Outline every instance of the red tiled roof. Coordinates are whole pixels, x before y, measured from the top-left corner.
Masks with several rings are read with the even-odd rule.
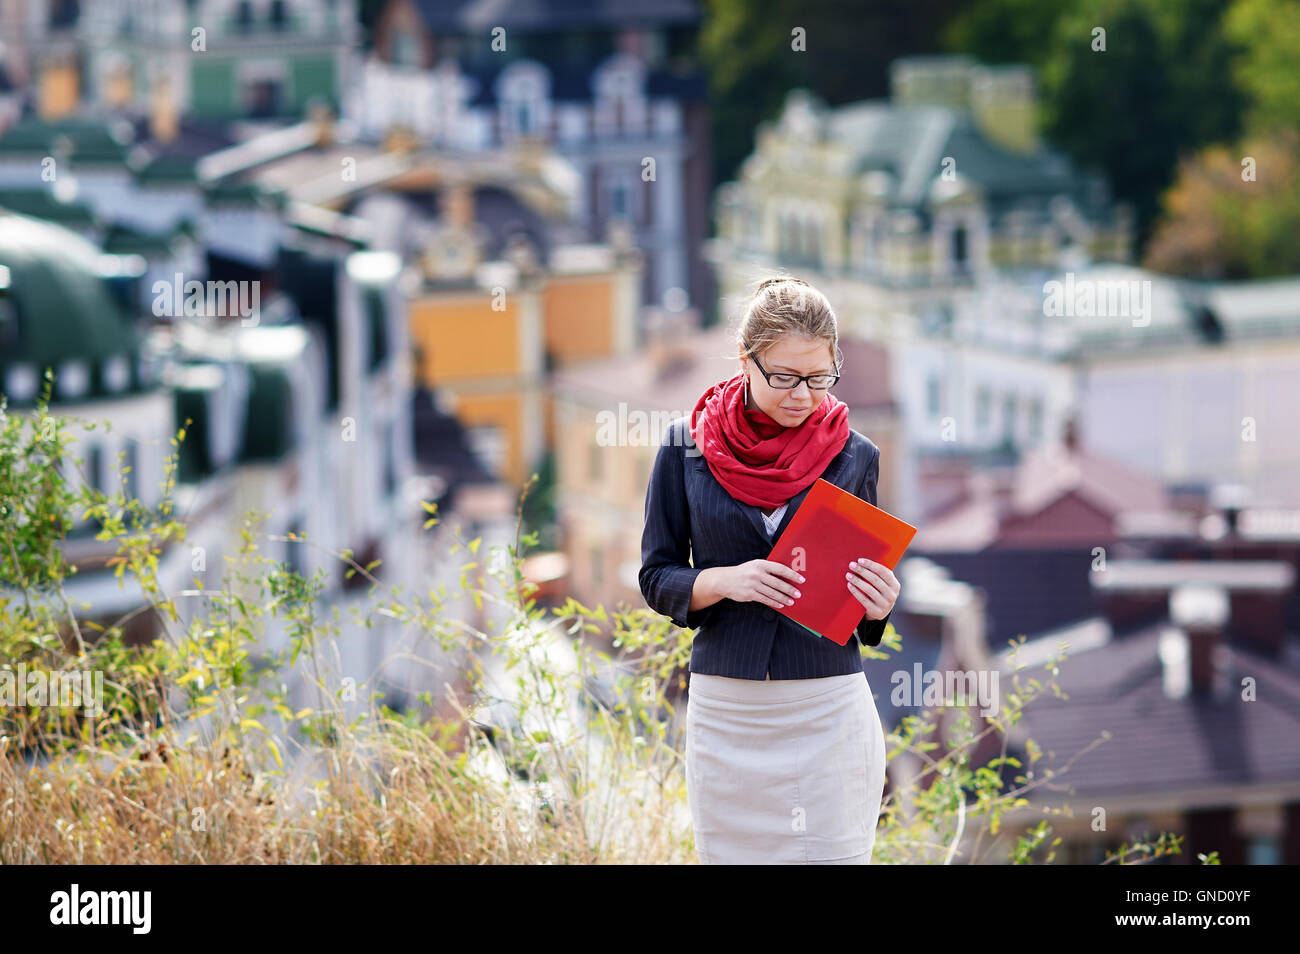
[[[990,474],[979,472],[969,474],[967,499],[926,521],[913,544],[923,550],[980,550],[996,541],[1009,520],[1031,518],[1071,492],[1100,512],[1116,519],[1123,513],[1165,511],[1169,506],[1168,495],[1160,481],[1084,449],[1076,453],[1059,444],[1027,451],[1011,475],[1011,489],[1004,504],[992,486],[996,482]]]

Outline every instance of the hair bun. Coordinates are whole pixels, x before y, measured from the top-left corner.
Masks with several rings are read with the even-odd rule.
[[[791,277],[772,277],[762,281],[758,286],[756,291],[760,291],[771,285],[785,283],[794,283],[808,286],[809,283],[802,279]]]

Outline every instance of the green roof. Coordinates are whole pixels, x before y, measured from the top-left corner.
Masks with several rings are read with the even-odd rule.
[[[141,378],[140,338],[131,316],[100,271],[101,253],[96,246],[64,227],[18,214],[0,212],[0,393],[5,393],[13,404],[31,404],[34,398],[31,385],[50,367],[56,373],[54,401],[78,401],[142,390],[152,385]]]
[[[18,122],[0,137],[0,154],[29,153],[41,155],[62,155],[81,162],[125,162],[127,152],[134,139],[134,130],[130,122],[124,119],[101,120],[74,118],[51,121],[34,118]]]
[[[93,225],[95,221],[93,210],[81,202],[64,202],[55,198],[48,188],[31,189],[0,189],[0,207],[21,214],[60,223],[72,227]]]
[[[136,230],[128,226],[119,224],[111,226],[106,232],[102,244],[104,253],[123,255],[136,254],[147,258],[151,256],[159,257],[172,255],[171,239],[178,231],[174,229],[170,235],[154,235]]]
[[[135,171],[136,181],[142,184],[182,183],[197,184],[196,158],[187,156],[164,155],[146,159]]]
[[[266,195],[263,189],[255,183],[249,182],[238,182],[225,179],[213,183],[205,184],[204,189],[205,199],[209,205],[232,204],[253,205],[265,200]]]

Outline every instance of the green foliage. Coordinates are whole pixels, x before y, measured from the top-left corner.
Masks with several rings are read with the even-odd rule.
[[[1280,130],[1269,136],[1252,136],[1234,145],[1209,147],[1182,163],[1175,183],[1163,198],[1164,215],[1149,245],[1144,264],[1155,271],[1198,279],[1229,280],[1290,276],[1300,271],[1300,135],[1294,130]],[[1253,166],[1253,177],[1245,178],[1244,160]]]
[[[1295,67],[1300,58],[1300,3],[1295,0],[1234,0],[1224,22],[1225,34],[1236,44],[1238,51],[1233,60],[1231,75],[1235,78],[1236,85],[1247,94],[1249,103],[1247,122],[1251,132],[1266,134],[1273,130],[1300,130],[1300,74]]]
[[[1056,55],[1043,65],[1045,136],[1083,165],[1101,168],[1108,176],[1115,195],[1133,203],[1137,216],[1139,246],[1144,245],[1158,208],[1159,193],[1170,184],[1179,155],[1202,143],[1235,133],[1238,97],[1231,84],[1201,72],[1208,63],[1224,61],[1223,46],[1206,48],[1204,36],[1218,37],[1216,3],[1203,12],[1208,21],[1167,18],[1164,32],[1146,5],[1119,0],[1101,0],[1076,7],[1059,21],[1051,43]],[[1092,30],[1096,27],[1105,28],[1106,51],[1092,50]]]
[[[714,174],[717,183],[733,179],[742,160],[752,152],[758,122],[776,118],[788,91],[800,86],[811,90],[833,105],[887,95],[889,64],[899,56],[931,52],[938,47],[937,31],[961,5],[957,0],[877,0],[848,7],[840,0],[706,0],[706,15],[700,35],[700,57],[709,76]],[[792,31],[798,26],[805,30],[806,51],[792,50]]]
[[[537,533],[537,546],[543,550],[554,550],[559,548],[558,515],[556,504],[556,466],[554,450],[548,450],[543,457],[535,478],[535,483],[527,493],[522,510],[524,534]]]
[[[987,62],[1025,62],[1038,68],[1044,137],[1084,167],[1095,167],[1106,173],[1116,197],[1132,202],[1137,215],[1138,245],[1144,246],[1159,210],[1159,195],[1171,182],[1180,157],[1199,147],[1238,136],[1249,90],[1231,79],[1232,65],[1247,31],[1226,29],[1241,1],[1223,0],[1086,0],[1070,4],[1039,3],[1034,0],[981,0],[966,7],[947,27],[944,40],[949,51],[970,53]],[[1093,29],[1105,29],[1106,51],[1093,50]]]
[[[1059,3],[1044,3],[1039,0],[982,0],[964,5],[942,29],[943,46],[951,52],[971,54],[984,62],[995,64],[1027,63],[1041,66],[1047,59],[1047,39],[1053,36],[1057,24],[1067,7]]]

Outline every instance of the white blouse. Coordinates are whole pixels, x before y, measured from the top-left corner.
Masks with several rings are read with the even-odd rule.
[[[764,521],[769,539],[773,536],[783,517],[788,507],[788,502],[779,506],[770,515],[763,513],[760,509],[760,514]]]

